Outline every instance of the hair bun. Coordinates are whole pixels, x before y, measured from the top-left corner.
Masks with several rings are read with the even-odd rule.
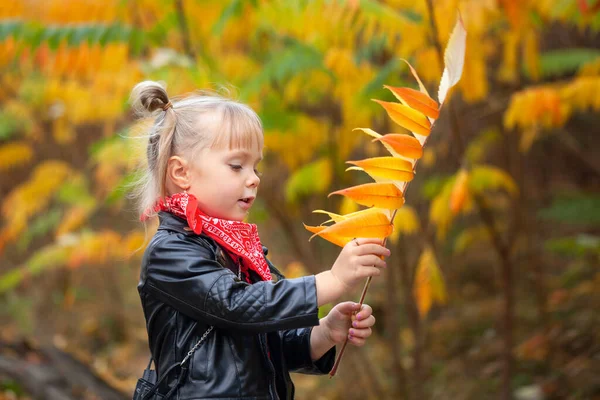
[[[160,83],[153,81],[144,81],[137,84],[132,90],[130,97],[131,106],[136,115],[146,116],[158,110],[164,110],[168,109],[170,102],[166,90]]]

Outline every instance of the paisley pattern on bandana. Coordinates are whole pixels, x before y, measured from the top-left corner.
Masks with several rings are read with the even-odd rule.
[[[214,240],[235,260],[241,260],[240,266],[249,282],[248,269],[255,271],[264,281],[273,280],[264,256],[256,225],[242,222],[211,217],[205,214],[199,209],[196,196],[183,192],[159,199],[154,207],[154,211],[165,211],[187,220],[189,227],[197,234],[203,233]]]

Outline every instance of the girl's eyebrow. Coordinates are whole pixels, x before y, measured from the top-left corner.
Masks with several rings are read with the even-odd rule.
[[[240,149],[232,151],[230,158],[236,157],[238,156],[242,156],[246,158],[248,158],[252,157],[252,153],[246,150],[242,149]],[[263,158],[262,155],[258,158],[258,161],[262,161]]]

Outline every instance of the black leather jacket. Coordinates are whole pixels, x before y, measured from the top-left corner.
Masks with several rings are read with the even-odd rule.
[[[158,376],[175,363],[180,362],[211,324],[214,328],[192,357],[188,372],[177,392],[176,399],[293,399],[294,387],[289,375],[289,371],[313,374],[324,374],[331,370],[335,355],[335,347],[314,363],[310,356],[310,338],[312,327],[319,324],[315,280],[314,276],[286,280],[268,261],[275,282],[257,281],[251,284],[238,280],[237,267],[212,239],[189,231],[186,221],[166,212],[159,212],[159,229],[150,242],[143,256],[140,281],[138,287],[146,320],[150,349],[156,363]],[[179,369],[175,369],[160,391],[164,395],[179,377]]]

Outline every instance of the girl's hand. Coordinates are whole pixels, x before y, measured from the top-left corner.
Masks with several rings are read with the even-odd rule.
[[[364,346],[366,339],[373,333],[371,328],[375,323],[375,318],[372,314],[372,309],[369,305],[363,304],[359,311],[359,304],[352,302],[344,302],[336,305],[329,313],[326,317],[321,320],[321,325],[324,327],[323,332],[330,342],[334,344],[341,344],[348,338],[350,343],[356,346]],[[358,311],[356,315],[353,314]]]
[[[333,276],[338,280],[345,290],[351,289],[366,278],[370,276],[379,276],[381,273],[381,268],[385,268],[386,264],[382,257],[386,257],[391,254],[390,250],[382,245],[382,239],[364,238],[357,238],[345,245],[331,269]]]

